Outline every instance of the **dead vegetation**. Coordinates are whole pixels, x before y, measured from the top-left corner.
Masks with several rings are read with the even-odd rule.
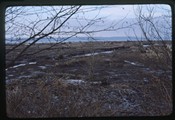
[[[7,77],[9,82],[7,82],[6,89],[7,114],[9,117],[22,118],[55,117],[83,117],[124,116],[162,116],[171,114],[172,110],[172,70],[166,67],[171,66],[170,62],[165,62],[169,65],[159,64],[160,59],[165,64],[164,57],[157,58],[152,52],[141,53],[134,43],[128,43],[122,44],[131,47],[127,48],[117,49],[111,53],[105,54],[105,53],[88,56],[84,56],[76,57],[72,56],[74,51],[70,49],[63,52],[65,57],[59,60],[53,59],[39,59],[40,56],[36,57],[37,65],[32,65],[24,66],[7,70]],[[20,76],[27,73],[23,73],[24,69],[29,72],[30,70],[33,72],[37,71],[39,66],[47,64],[51,64],[45,69],[38,69],[45,74],[39,76],[23,78],[19,79]],[[69,48],[76,47],[80,53],[84,50],[84,54],[88,54],[89,52],[87,43],[82,46],[74,44]],[[100,49],[100,45],[94,43],[94,52],[96,52]],[[106,43],[106,49],[118,44],[117,42],[112,44]],[[44,53],[42,56],[48,57],[52,54]],[[118,43],[119,47],[122,43]],[[10,77],[11,74],[15,76]],[[71,54],[71,57],[67,57]]]

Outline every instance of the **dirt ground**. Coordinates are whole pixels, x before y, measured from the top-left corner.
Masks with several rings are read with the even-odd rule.
[[[53,49],[44,51],[38,54],[32,56],[26,55],[16,61],[14,65],[6,69],[6,89],[7,113],[9,117],[78,117],[89,117],[96,116],[94,117],[113,116],[158,116],[171,114],[172,110],[172,78],[171,63],[164,60],[165,57],[162,51],[161,45],[155,45],[153,49],[159,49],[160,54],[159,58],[155,53],[150,50],[152,46],[145,42],[141,48],[137,42],[80,42],[78,43],[64,43],[56,45]],[[27,51],[27,54],[30,54],[42,48],[48,47],[48,44],[44,44],[40,45],[36,45]],[[14,51],[13,54],[6,56],[7,61],[13,58],[18,51]],[[6,46],[7,50],[13,46]]]

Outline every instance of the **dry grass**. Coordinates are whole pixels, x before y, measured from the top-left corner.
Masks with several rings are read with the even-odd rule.
[[[172,110],[172,92],[170,88],[172,88],[171,83],[159,78],[152,76],[151,82],[148,84],[134,84],[130,83],[122,84],[124,83],[118,84],[113,84],[107,87],[99,86],[79,85],[77,86],[65,83],[63,79],[54,78],[48,83],[44,82],[43,79],[48,79],[46,78],[36,80],[36,84],[26,86],[17,84],[17,86],[12,88],[9,86],[7,86],[7,112],[9,117],[21,118],[25,118],[52,117],[91,117],[95,116],[96,117],[101,116],[99,117],[106,116],[131,116],[135,115],[142,116],[154,116],[167,115],[171,114]],[[137,101],[137,105],[132,108],[134,109],[117,107],[120,106],[125,99],[132,99]],[[110,94],[114,94],[117,98],[110,98]],[[110,108],[113,104],[117,108]],[[108,91],[116,91],[113,93]]]
[[[10,90],[10,87],[7,87],[7,113],[9,117],[22,118],[35,117],[33,118],[44,117],[76,117],[97,116],[111,116],[114,111],[108,112],[103,110],[102,107],[104,103],[104,101],[98,101],[92,98],[91,98],[90,94],[91,94],[87,87],[73,86],[74,85],[65,84],[62,80],[58,79],[54,79],[51,83],[52,84],[47,84],[41,80],[35,80],[38,82],[34,85],[26,87],[25,86],[19,85],[20,87],[13,88],[13,90]]]
[[[126,51],[122,50],[116,51],[109,55],[98,55],[90,57],[85,57],[69,59],[63,62],[59,60],[51,70],[55,70],[55,72],[47,71],[47,75],[36,79],[28,78],[21,80],[23,82],[19,82],[17,79],[13,84],[6,85],[7,103],[7,113],[9,117],[20,118],[29,118],[58,117],[89,117],[118,116],[162,116],[172,114],[172,81],[169,77],[169,74],[159,76],[153,73],[149,72],[147,73],[140,70],[138,66],[133,66],[124,62],[124,60],[132,61],[144,64],[144,66],[148,67],[155,71],[158,69],[165,70],[171,70],[166,65],[171,66],[169,60],[167,63],[167,59],[164,59],[167,54],[159,53],[158,52],[159,58],[152,49],[152,52],[142,53],[139,50],[135,51]],[[81,85],[75,85],[66,83],[65,80],[71,78],[79,78],[84,80],[88,83]],[[99,84],[88,84],[93,81],[112,80],[114,82],[105,85]],[[107,72],[114,72],[114,69],[116,73],[127,74],[124,76],[115,77],[117,78],[110,78],[112,75],[107,74]],[[65,72],[61,73],[61,71],[57,72],[61,68],[66,70],[78,68],[77,71],[79,72]],[[143,80],[144,78],[148,79],[148,83]],[[167,64],[160,64],[159,60]],[[127,75],[128,72],[133,75],[131,76]],[[108,43],[106,47],[111,47]],[[94,46],[97,48],[100,46]]]

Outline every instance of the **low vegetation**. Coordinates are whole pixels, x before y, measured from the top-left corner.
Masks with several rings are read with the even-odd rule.
[[[145,52],[141,51],[138,42],[95,42],[91,43],[67,43],[55,47],[58,48],[38,54],[33,58],[25,57],[16,62],[16,65],[23,64],[23,66],[17,67],[11,67],[6,69],[6,90],[7,114],[9,117],[22,118],[27,118],[34,117],[32,118],[45,117],[83,117],[124,116],[162,116],[171,114],[172,110],[172,67],[171,61],[171,56],[167,58],[167,54],[162,53],[163,48],[160,47],[160,51],[158,50],[155,55],[152,51],[157,50],[156,46],[148,48],[141,46]],[[6,56],[9,58],[14,56]],[[171,44],[168,41],[167,44]]]

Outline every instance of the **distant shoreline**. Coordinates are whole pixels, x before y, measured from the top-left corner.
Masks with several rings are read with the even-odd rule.
[[[134,37],[129,38],[127,37],[94,37],[94,39],[89,39],[86,37],[73,37],[68,39],[64,38],[57,38],[57,40],[55,39],[50,39],[44,38],[35,43],[35,44],[56,43],[69,43],[67,42],[72,43],[87,42],[133,42],[144,41],[148,41],[143,39],[142,40],[138,40]],[[17,41],[10,38],[7,38],[5,42],[5,43],[9,45],[12,44],[18,44],[22,42],[28,38],[23,38],[18,41],[20,42],[17,42]],[[30,42],[25,42],[29,44],[33,42],[33,40],[28,41]],[[152,40],[156,42],[157,41],[162,41],[160,40]],[[171,40],[163,40],[166,41],[173,41]]]

